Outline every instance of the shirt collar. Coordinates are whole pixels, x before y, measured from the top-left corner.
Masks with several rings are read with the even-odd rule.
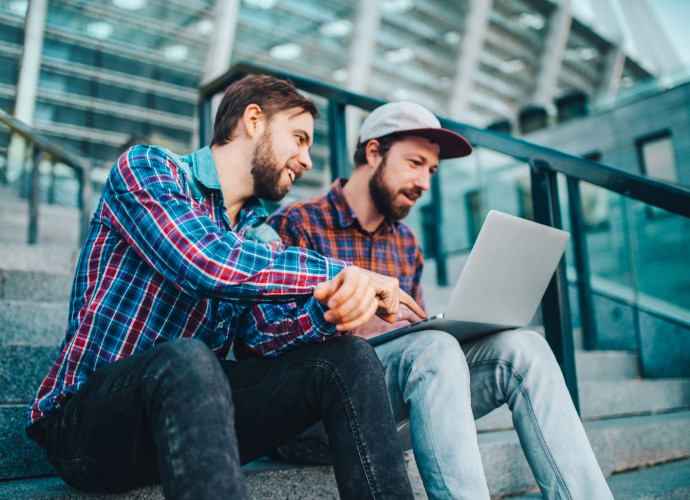
[[[205,146],[184,158],[189,164],[195,179],[208,189],[220,190],[221,188],[216,168],[215,161],[211,152],[210,146]]]
[[[194,178],[207,189],[219,191],[222,200],[221,187],[214,158],[211,152],[210,146],[206,146],[182,158],[187,161],[190,166]],[[246,225],[253,226],[257,226],[265,221],[268,217],[268,213],[258,197],[250,197],[241,209],[238,227],[242,227]]]

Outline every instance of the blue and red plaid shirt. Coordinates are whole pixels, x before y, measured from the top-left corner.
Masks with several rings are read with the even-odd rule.
[[[297,246],[310,249],[327,256],[343,259],[355,265],[381,274],[398,278],[400,282],[400,288],[409,294],[423,307],[421,279],[423,268],[423,255],[417,239],[411,229],[404,222],[385,220],[373,233],[364,230],[346,199],[342,189],[347,180],[339,179],[334,182],[326,195],[285,205],[269,217],[268,223],[277,231],[285,245]]]
[[[313,287],[322,281],[333,278],[347,263],[298,248],[283,249],[279,241],[261,243],[245,239],[258,232],[267,215],[257,198],[248,201],[240,212],[238,226],[232,229],[226,214],[213,157],[208,147],[181,158],[162,148],[150,146],[136,146],[125,152],[114,165],[93,218],[77,267],[71,295],[66,335],[57,358],[30,405],[27,417],[27,427],[39,420],[68,394],[76,392],[95,370],[107,364],[147,349],[160,342],[181,337],[192,337],[202,340],[219,356],[225,356],[242,324],[258,322],[267,333],[253,343],[272,340],[265,316],[254,318],[253,305],[259,302],[293,302],[291,315],[279,319],[280,326],[288,332],[283,344],[290,346],[301,336],[322,337],[336,334],[334,326],[323,319],[324,307],[312,297]],[[202,197],[194,194],[200,189],[204,190]]]

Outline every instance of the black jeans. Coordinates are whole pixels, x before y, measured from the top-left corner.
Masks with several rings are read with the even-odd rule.
[[[413,498],[398,440],[379,361],[367,342],[355,337],[341,337],[322,343],[303,346],[274,358],[255,358],[243,361],[220,361],[202,342],[183,338],[164,343],[147,351],[116,362],[97,370],[74,396],[44,419],[45,441],[49,457],[63,479],[75,487],[88,490],[125,490],[161,481],[165,498],[247,498],[247,492],[240,465],[260,457],[322,419],[331,443],[338,489],[342,498]]]

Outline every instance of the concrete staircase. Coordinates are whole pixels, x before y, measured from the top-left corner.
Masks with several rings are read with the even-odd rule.
[[[64,332],[71,279],[77,255],[76,236],[77,214],[75,210],[41,205],[40,245],[24,246],[26,204],[18,200],[10,200],[3,191],[0,195],[0,430],[0,498],[32,499],[57,498],[163,498],[158,485],[122,495],[80,493],[64,484],[55,474],[43,451],[26,437],[23,430],[26,405],[54,359]],[[582,414],[589,437],[601,466],[617,499],[657,499],[690,498],[690,379],[643,380],[639,378],[637,354],[630,352],[591,352],[577,351],[577,366]],[[540,498],[506,409],[500,408],[477,422],[482,456],[491,492],[494,497]],[[293,466],[264,459],[244,466],[252,498],[267,499],[338,498],[331,468]],[[412,455],[407,453],[409,472],[417,498],[426,498]],[[445,290],[430,290],[428,297],[430,308]]]

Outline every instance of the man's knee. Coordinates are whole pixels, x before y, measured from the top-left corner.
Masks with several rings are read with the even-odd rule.
[[[401,353],[402,360],[422,373],[432,372],[437,374],[451,370],[456,376],[458,368],[464,374],[469,373],[465,357],[457,340],[451,335],[443,331],[429,330],[415,333]]]
[[[554,370],[559,371],[559,367],[552,350],[544,337],[540,334],[531,330],[522,329],[512,331],[502,332],[497,335],[496,341],[503,360],[509,361],[514,368],[521,372],[528,370],[536,370],[543,371]]]
[[[220,366],[219,360],[207,345],[198,339],[184,338],[172,340],[155,346],[156,354],[152,363],[152,368],[157,376],[170,377],[199,384],[214,384],[220,381],[227,383]]]
[[[369,342],[361,337],[351,336],[343,336],[331,339],[323,343],[322,354],[327,361],[334,366],[340,369],[367,369],[380,366],[380,363],[373,348]]]

